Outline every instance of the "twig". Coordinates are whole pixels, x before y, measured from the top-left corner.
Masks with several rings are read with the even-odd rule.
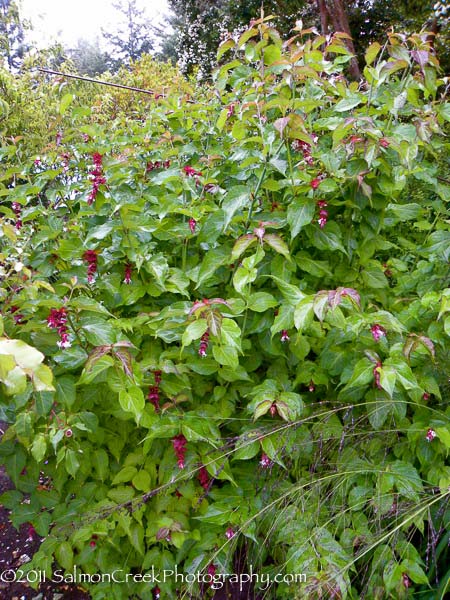
[[[38,67],[37,70],[40,72],[70,78],[93,83],[133,91],[150,95],[156,93],[152,90],[145,90],[140,88],[134,87],[108,82],[86,77],[55,71]]]

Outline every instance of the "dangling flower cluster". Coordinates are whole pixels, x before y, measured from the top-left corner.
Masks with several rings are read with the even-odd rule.
[[[261,456],[260,463],[261,467],[265,469],[270,467],[272,465],[272,461],[271,460],[267,455],[266,453],[262,453]]]
[[[182,170],[188,177],[202,176],[202,172],[196,170],[192,167],[188,165],[185,165]]]
[[[378,324],[376,324],[371,327],[371,332],[374,340],[377,342],[383,337],[386,336],[386,331],[383,327]]]
[[[156,586],[152,590],[152,594],[153,600],[159,600],[160,598],[160,592],[161,594],[160,588]]]
[[[26,541],[32,541],[37,537],[37,533],[33,525],[30,524],[28,527],[27,534],[28,532],[28,536]]]
[[[87,201],[88,205],[92,205],[96,197],[99,190],[99,186],[106,183],[106,179],[103,174],[102,161],[102,155],[96,151],[92,156],[94,164],[93,170],[89,173],[91,177],[92,181],[92,189],[88,196],[88,200]]]
[[[187,449],[186,447],[187,441],[183,434],[180,434],[171,439],[177,460],[178,467],[183,470],[185,466],[185,456]]]
[[[64,171],[67,171],[69,167],[70,155],[70,154],[66,152],[61,154],[61,164],[63,168]]]
[[[325,226],[327,222],[328,218],[328,211],[326,210],[327,204],[327,202],[323,200],[318,200],[317,205],[319,209],[319,216],[317,222],[322,230]]]
[[[158,370],[154,372],[155,386],[150,386],[147,398],[153,405],[158,412],[160,408],[159,403],[160,400],[159,387],[161,382],[161,378],[162,372]]]
[[[289,338],[288,331],[286,330],[282,330],[280,339],[282,343],[284,343],[290,341],[290,336]]]
[[[426,440],[429,442],[433,441],[437,435],[435,431],[431,428],[430,427],[427,431],[426,436]]]
[[[314,160],[311,154],[311,145],[299,139],[295,139],[292,143],[291,146],[294,151],[302,151],[304,160],[307,164],[311,166],[314,164]]]
[[[212,563],[208,566],[207,573],[211,578],[211,581],[209,585],[212,587],[214,584],[214,583],[213,579],[216,573],[216,566]]]
[[[87,250],[83,255],[83,260],[88,263],[87,278],[89,283],[93,282],[95,275],[97,271],[97,262],[98,258],[96,250]]]
[[[204,186],[204,190],[205,192],[213,194],[218,192],[220,188],[219,187],[217,184],[211,183],[209,183]]]
[[[382,389],[382,387],[380,381],[380,375],[379,368],[381,368],[383,364],[379,361],[377,361],[373,370],[374,380],[375,385],[378,389]]]
[[[171,160],[165,160],[163,161],[151,161],[147,162],[146,169],[147,173],[157,169],[163,168],[165,169],[169,168],[171,164]]]
[[[203,358],[207,356],[207,351],[206,353],[209,343],[209,330],[207,330],[202,336],[198,351],[199,355]]]
[[[205,467],[202,465],[198,472],[198,480],[201,486],[206,490],[208,490],[210,486],[210,482],[211,480],[209,475]]]
[[[131,284],[132,280],[131,281],[132,269],[132,265],[129,263],[128,262],[125,266],[124,279],[123,283],[127,285]]]
[[[188,223],[189,225],[190,230],[193,235],[195,233],[196,225],[197,223],[195,219],[191,218],[190,218]]]
[[[57,329],[60,339],[56,344],[61,348],[67,348],[71,346],[69,339],[67,324],[67,311],[65,307],[60,308],[62,309],[51,309],[50,314],[47,318],[47,322],[49,327],[53,329]]]
[[[16,325],[20,325],[23,324],[23,320],[24,316],[23,314],[16,312],[19,311],[19,307],[15,305],[12,305],[9,310],[13,317],[14,321]]]
[[[16,202],[12,202],[12,203],[11,207],[14,212],[16,217],[15,228],[17,229],[21,229],[22,225],[21,215],[22,211],[22,206],[20,203]]]

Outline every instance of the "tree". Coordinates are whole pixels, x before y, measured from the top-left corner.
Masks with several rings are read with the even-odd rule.
[[[252,0],[220,0],[216,2],[209,0],[169,0],[169,5],[175,15],[171,20],[174,33],[177,56],[183,73],[191,73],[197,65],[199,69],[199,76],[206,79],[215,65],[215,53],[222,36],[240,32],[252,18],[258,18],[262,4],[266,15],[272,14],[277,16],[277,26],[284,35],[288,36],[297,19],[301,19],[306,27],[317,27],[324,35],[339,31],[349,35],[346,45],[356,57],[349,62],[349,73],[354,78],[360,78],[359,65],[369,44],[376,40],[383,40],[387,30],[391,28],[408,32],[416,31],[424,28],[436,33],[440,30],[440,37],[444,38],[444,28],[448,29],[448,8],[441,2],[433,4],[427,0],[401,1],[394,3],[388,0],[353,0],[346,2],[342,0]],[[444,43],[437,45],[437,51],[442,53],[444,64],[447,59],[448,53]]]
[[[68,55],[72,60],[78,72],[82,74],[93,76],[98,75],[109,69],[109,58],[107,53],[100,49],[98,39],[94,42],[84,39],[79,39],[76,46],[68,51]]]
[[[115,67],[124,62],[128,64],[138,59],[142,54],[150,52],[153,48],[152,33],[152,29],[149,21],[145,15],[145,11],[139,8],[136,0],[120,0],[112,5],[122,16],[122,22],[115,33],[110,33],[102,30],[103,36],[116,51],[115,62]]]
[[[24,30],[30,27],[28,23],[21,20],[18,6],[16,2],[11,0],[0,0],[0,58],[4,59],[7,67],[11,70],[18,68],[20,66],[22,58],[28,47],[24,42]]]

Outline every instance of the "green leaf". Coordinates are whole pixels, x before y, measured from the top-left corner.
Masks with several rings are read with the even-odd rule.
[[[151,482],[151,478],[148,472],[144,470],[141,470],[133,477],[132,482],[133,486],[138,490],[146,492],[150,490]]]
[[[74,560],[73,551],[71,545],[66,541],[62,541],[58,546],[55,551],[55,557],[61,567],[67,571],[72,571],[73,567],[73,558]]]
[[[212,351],[213,357],[219,364],[230,367],[235,368],[238,366],[239,362],[237,351],[234,347],[226,346],[222,346],[214,345]]]
[[[81,319],[81,327],[88,342],[94,346],[98,346],[112,344],[116,342],[116,332],[112,325],[108,322],[100,319],[96,316],[86,316]]]
[[[56,384],[56,401],[60,403],[65,407],[70,408],[74,404],[76,397],[76,391],[75,382],[74,378],[68,375],[66,375],[57,379]]]
[[[373,373],[374,365],[370,360],[366,358],[361,358],[355,365],[351,376],[349,380],[346,385],[347,388],[358,387],[367,385],[372,382],[374,377]]]
[[[312,323],[314,315],[314,299],[309,296],[306,296],[299,302],[295,308],[294,315],[294,322],[296,329],[300,332],[304,330]]]
[[[288,205],[287,220],[291,230],[291,238],[295,238],[303,227],[311,222],[315,213],[315,204],[313,201],[306,199],[302,200],[300,199],[295,199]]]
[[[373,42],[367,49],[365,53],[365,61],[367,65],[371,65],[372,64],[379,53],[381,49],[381,45],[377,42]]]
[[[130,481],[134,478],[138,471],[136,467],[132,466],[126,466],[119,471],[115,476],[112,481],[112,485],[117,485],[121,483],[125,483]]]
[[[107,452],[102,448],[94,450],[94,451],[91,457],[91,462],[96,472],[97,477],[103,482],[108,478],[109,474],[109,460]]]
[[[362,98],[358,96],[351,96],[343,99],[334,106],[334,110],[337,112],[343,112],[348,111],[356,107],[362,102]]]
[[[448,427],[436,427],[435,430],[437,436],[447,449],[450,449],[450,431]]]
[[[249,205],[250,201],[250,197],[248,188],[244,186],[236,186],[229,191],[224,198],[221,207],[225,214],[225,217],[223,229],[226,230],[232,219],[236,213]]]
[[[64,115],[67,110],[67,109],[73,101],[75,97],[71,94],[67,93],[62,98],[60,102],[59,109],[59,113],[60,115]]]
[[[229,257],[228,250],[224,248],[211,249],[202,260],[198,274],[196,289],[197,289],[205,282],[215,275],[220,266],[227,264],[229,261]]]
[[[188,325],[185,330],[182,337],[182,346],[188,346],[195,340],[201,338],[208,328],[208,324],[205,318],[201,318],[193,322]]]
[[[277,252],[282,255],[289,260],[291,259],[289,252],[289,249],[285,242],[278,236],[274,234],[265,234],[263,239],[265,243],[266,243]]]
[[[144,395],[140,387],[136,386],[132,386],[127,390],[121,390],[119,393],[119,403],[123,410],[127,412],[131,412],[135,417],[137,424],[140,420],[145,406],[145,400]]]
[[[247,234],[247,235],[240,237],[235,243],[232,250],[231,259],[233,261],[237,260],[249,247],[251,245],[257,241],[256,235],[252,234]]]
[[[46,438],[44,434],[37,434],[33,441],[31,448],[31,453],[33,457],[38,463],[42,461],[46,453],[47,447],[47,443]]]
[[[80,466],[79,460],[75,451],[71,449],[67,449],[65,456],[65,466],[66,470],[71,476],[75,478],[77,472]]]
[[[32,370],[36,369],[44,360],[44,355],[39,351],[20,340],[0,338],[0,355],[12,355],[16,363],[20,368]]]
[[[380,384],[382,388],[386,391],[390,398],[392,398],[394,392],[396,380],[397,378],[397,374],[395,370],[392,366],[386,366],[386,365],[379,368],[380,380]]]
[[[278,305],[278,301],[270,294],[266,292],[257,292],[250,295],[247,303],[249,309],[255,312],[263,312]]]

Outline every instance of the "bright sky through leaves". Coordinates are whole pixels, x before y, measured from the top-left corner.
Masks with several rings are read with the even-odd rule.
[[[22,17],[32,21],[33,29],[29,37],[35,42],[38,47],[45,47],[55,41],[68,45],[75,44],[77,39],[82,38],[93,40],[97,37],[101,38],[101,28],[111,31],[115,26],[120,15],[112,6],[114,0],[78,0],[74,2],[55,0],[21,0]],[[157,24],[160,20],[163,13],[167,11],[167,0],[142,0],[139,4],[141,8],[146,8],[149,19]]]

